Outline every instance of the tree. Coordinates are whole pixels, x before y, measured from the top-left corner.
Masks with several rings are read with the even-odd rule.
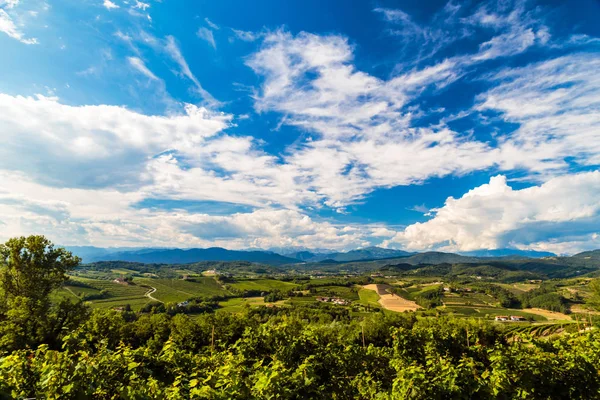
[[[0,290],[3,301],[0,310],[0,348],[11,349],[34,346],[48,339],[49,332],[56,332],[56,323],[68,325],[72,323],[71,315],[81,315],[82,307],[68,307],[64,304],[58,307],[52,307],[50,294],[64,284],[68,279],[66,273],[79,264],[81,260],[62,248],[55,248],[53,244],[43,236],[31,236],[27,237],[13,238],[0,246]],[[63,312],[68,309],[67,315]]]
[[[74,256],[63,248],[54,248],[53,244],[43,236],[31,236],[27,237],[13,238],[0,246],[0,261],[3,267],[0,273],[0,283],[4,292],[5,299],[20,297],[25,297],[35,300],[47,299],[52,291],[61,287],[68,279],[66,273],[78,265],[82,260],[78,257]]]

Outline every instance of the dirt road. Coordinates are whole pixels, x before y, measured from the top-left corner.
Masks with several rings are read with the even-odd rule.
[[[150,287],[150,288],[144,295],[150,299],[155,301],[157,302],[164,303],[164,302],[152,296],[152,294],[156,292],[157,290],[156,288],[152,287]]]

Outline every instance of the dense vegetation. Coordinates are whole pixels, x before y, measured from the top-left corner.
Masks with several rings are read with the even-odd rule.
[[[44,237],[34,236],[12,240],[0,246],[0,290],[3,301],[0,310],[0,398],[96,399],[250,399],[397,399],[474,398],[587,399],[600,398],[600,333],[595,329],[583,329],[573,323],[566,329],[560,324],[504,326],[480,320],[445,317],[429,318],[424,314],[379,312],[353,315],[350,308],[324,303],[297,303],[292,307],[247,307],[239,313],[215,312],[218,302],[204,297],[191,299],[184,307],[198,307],[189,315],[176,311],[173,304],[150,302],[137,311],[92,309],[82,301],[52,300],[52,294],[70,280],[66,274],[78,264],[78,259],[62,249],[55,249]],[[277,301],[285,290],[323,293],[330,290],[371,303],[372,297],[357,294],[352,283],[346,286],[334,280],[323,280],[322,285],[312,285],[300,279],[294,281],[227,279],[230,286],[269,288],[270,300]],[[556,300],[547,297],[557,288],[547,285],[518,296],[498,285],[481,283],[476,290],[532,305]],[[436,301],[444,296],[442,285],[400,288],[421,301]],[[590,304],[598,304],[600,285],[593,281]],[[81,284],[82,293],[91,288]]]

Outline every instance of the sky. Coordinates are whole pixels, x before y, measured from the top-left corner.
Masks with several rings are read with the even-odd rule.
[[[334,0],[270,1],[80,0],[74,1],[0,0],[0,239],[39,233],[62,245],[252,249],[295,248],[348,250],[372,245],[414,251],[466,251],[511,248],[570,254],[600,247],[600,13],[600,3],[594,0],[562,1],[444,1]]]

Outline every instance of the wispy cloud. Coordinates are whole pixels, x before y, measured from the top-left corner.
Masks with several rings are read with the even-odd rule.
[[[145,64],[140,58],[136,57],[127,57],[128,61],[131,66],[139,72],[141,73],[148,78],[152,80],[159,80],[159,78],[151,71],[147,68]]]
[[[213,22],[208,18],[206,17],[204,20],[210,28],[215,29],[213,30],[218,30],[221,28],[218,25]]]
[[[535,173],[543,174],[568,170],[570,166],[566,159],[583,166],[600,165],[600,76],[588,72],[600,69],[600,54],[592,52],[582,52],[528,65],[524,67],[503,70],[490,78],[498,85],[480,95],[476,109],[483,112],[492,110],[499,113],[499,118],[503,121],[519,124],[519,128],[500,142],[501,164],[503,169],[525,168]]]
[[[17,40],[22,43],[27,44],[38,44],[38,40],[35,38],[26,38],[24,34],[15,24],[11,17],[4,9],[0,9],[0,32],[4,33],[10,37]],[[12,8],[19,3],[15,1],[6,3],[8,9]]]
[[[263,33],[248,31],[238,30],[233,28],[231,29],[237,39],[248,42],[252,42],[257,40],[264,36],[264,34]]]
[[[216,101],[211,94],[204,89],[197,78],[191,71],[176,42],[175,38],[172,36],[167,36],[165,39],[165,44],[164,49],[167,53],[178,65],[180,69],[181,74],[187,78],[194,83],[196,91],[208,102],[212,103],[216,103]]]
[[[213,33],[210,29],[203,27],[202,27],[198,29],[197,34],[198,37],[204,40],[208,43],[215,49],[216,49],[216,45]]]

